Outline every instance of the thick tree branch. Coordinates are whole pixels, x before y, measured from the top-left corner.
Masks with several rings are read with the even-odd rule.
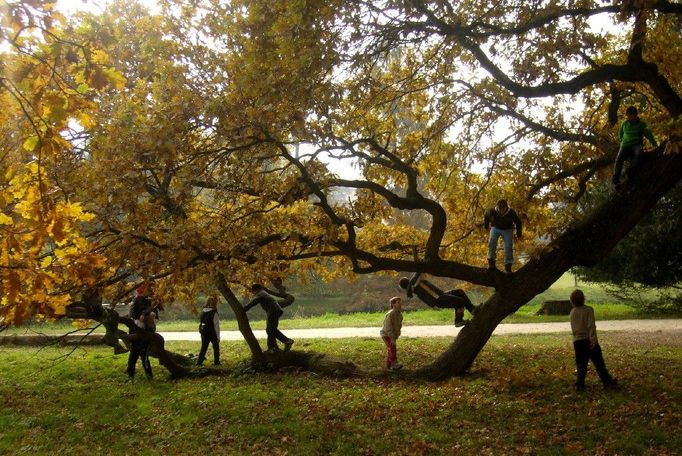
[[[472,54],[483,68],[503,87],[510,91],[514,96],[528,98],[543,97],[564,94],[574,94],[589,86],[614,80],[630,82],[645,82],[651,87],[667,110],[675,117],[682,114],[682,100],[664,76],[660,74],[656,64],[642,60],[642,47],[646,29],[646,10],[637,9],[632,45],[628,53],[628,62],[622,65],[606,64],[583,72],[569,80],[532,86],[523,85],[515,81],[493,62],[474,40],[478,38],[458,22],[451,24],[438,17],[421,2],[413,2],[418,10],[427,17],[430,24],[436,28],[441,35],[454,39]],[[662,1],[654,5],[654,9],[677,13],[678,6]],[[575,15],[591,14],[589,10],[576,13]],[[517,33],[523,33],[523,24],[520,29]],[[626,11],[631,8],[626,5]]]
[[[560,181],[569,177],[576,176],[583,173],[597,170],[604,167],[608,166],[614,162],[617,149],[611,148],[610,152],[598,158],[589,160],[581,163],[542,180],[532,185],[526,195],[526,199],[529,200],[545,187],[553,183]]]

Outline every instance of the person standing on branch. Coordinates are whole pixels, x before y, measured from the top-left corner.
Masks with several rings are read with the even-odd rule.
[[[585,379],[589,360],[592,360],[598,374],[605,388],[616,387],[616,381],[610,374],[607,369],[603,358],[602,351],[597,339],[596,326],[593,308],[585,305],[585,298],[584,293],[580,290],[574,290],[569,297],[573,307],[570,313],[570,318],[577,371],[577,376],[575,386],[577,391],[585,391]]]
[[[620,178],[623,166],[625,161],[632,158],[632,162],[628,174],[629,178],[635,169],[641,164],[644,152],[644,138],[646,137],[654,147],[658,146],[652,132],[642,120],[638,116],[637,108],[633,106],[629,106],[626,110],[626,119],[621,125],[619,132],[620,148],[616,159],[612,181],[617,188],[620,186]]]
[[[506,200],[500,198],[495,207],[485,212],[484,219],[484,226],[486,230],[490,229],[488,248],[488,270],[496,270],[496,254],[499,237],[503,237],[505,260],[505,272],[512,273],[513,255],[513,232],[515,227],[517,239],[522,239],[522,223],[516,212],[510,208]]]
[[[400,279],[399,286],[406,291],[407,298],[412,298],[415,293],[423,302],[431,307],[442,308],[451,308],[455,309],[455,327],[465,326],[466,322],[463,317],[465,308],[473,315],[476,309],[464,291],[460,289],[455,289],[445,292],[429,281],[421,277],[421,273],[417,273],[410,279],[404,277]]]
[[[380,334],[387,348],[386,369],[393,370],[400,370],[403,366],[397,361],[397,349],[396,342],[401,332],[403,317],[401,311],[401,297],[392,297],[390,301],[391,310],[386,313]]]
[[[213,345],[214,365],[220,365],[220,351],[219,347],[220,341],[220,332],[219,319],[217,309],[218,300],[216,295],[210,295],[207,299],[200,318],[199,333],[200,331],[202,345],[197,360],[197,365],[202,365],[205,358],[209,343]]]
[[[266,313],[267,352],[272,353],[279,351],[277,340],[284,344],[284,352],[289,351],[295,341],[287,337],[278,329],[279,320],[283,313],[282,307],[280,303],[273,295],[285,297],[280,302],[285,306],[293,302],[293,297],[281,289],[285,288],[279,283],[275,282],[275,286],[280,289],[276,292],[271,292],[262,285],[257,283],[252,285],[250,290],[256,297],[244,307],[245,312],[249,310],[259,303]]]

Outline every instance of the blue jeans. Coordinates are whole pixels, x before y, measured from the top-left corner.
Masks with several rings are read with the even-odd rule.
[[[488,246],[488,259],[495,261],[498,241],[499,237],[503,237],[505,257],[505,264],[513,264],[513,228],[505,229],[500,229],[493,226],[490,231]]]

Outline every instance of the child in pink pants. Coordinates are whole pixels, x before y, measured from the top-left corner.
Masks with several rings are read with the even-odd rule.
[[[397,360],[397,356],[396,339],[400,336],[403,318],[401,312],[401,297],[392,297],[390,301],[391,310],[387,312],[383,324],[380,334],[387,348],[386,368],[390,370],[400,370],[403,366]]]

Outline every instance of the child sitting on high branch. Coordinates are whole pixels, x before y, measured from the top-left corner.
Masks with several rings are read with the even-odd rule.
[[[628,177],[632,176],[632,172],[641,164],[644,152],[644,138],[646,137],[654,147],[658,146],[653,134],[646,124],[638,116],[637,108],[633,106],[629,106],[626,110],[627,119],[622,123],[619,130],[620,148],[615,162],[612,182],[617,189],[620,185],[620,177],[624,163],[628,159],[632,158],[632,162],[628,171]]]

